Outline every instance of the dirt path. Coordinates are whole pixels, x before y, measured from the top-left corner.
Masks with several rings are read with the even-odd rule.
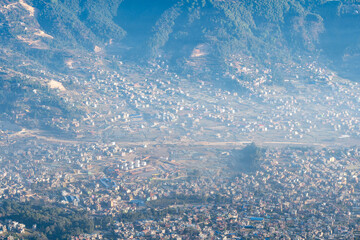
[[[35,137],[35,138],[50,142],[54,142],[65,143],[73,144],[84,143],[84,141],[70,140],[62,139],[51,137],[40,135],[41,132],[38,130],[31,130],[23,128],[22,130],[13,134],[8,135],[9,141],[13,141],[16,140],[17,137]]]

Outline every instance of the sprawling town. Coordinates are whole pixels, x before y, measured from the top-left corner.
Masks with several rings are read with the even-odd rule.
[[[0,149],[0,197],[4,200],[33,201],[86,211],[90,216],[112,217],[106,228],[95,228],[94,232],[75,235],[71,239],[313,239],[354,239],[360,235],[360,206],[358,201],[360,157],[359,141],[360,131],[359,117],[360,87],[358,83],[342,79],[332,72],[310,65],[298,71],[309,71],[315,88],[305,87],[297,73],[285,80],[283,86],[273,85],[269,71],[249,71],[245,66],[239,70],[258,80],[254,82],[240,81],[244,93],[216,88],[213,83],[183,78],[167,71],[166,66],[155,65],[142,71],[126,67],[119,61],[120,72],[91,69],[86,77],[76,75],[46,83],[69,104],[87,110],[82,117],[70,120],[56,117],[48,118],[48,125],[59,133],[52,136],[42,129],[20,128],[3,121]],[[233,150],[240,150],[254,142],[262,152],[258,166],[252,171],[233,168]],[[3,236],[24,236],[36,231],[36,223],[29,226],[12,218],[0,222]],[[15,122],[27,120],[28,112],[14,114]],[[63,87],[74,85],[77,92]],[[33,89],[34,94],[41,94],[42,89]]]
[[[360,5],[354,1],[187,1],[89,1],[0,0],[0,239],[69,239],[73,240],[102,239],[297,239],[360,239],[360,85],[356,63],[359,59],[359,32],[355,23],[359,21]]]
[[[228,168],[230,148],[221,146],[202,147],[156,146],[152,149],[141,147],[120,148],[117,144],[77,144],[39,143],[37,139],[26,139],[17,150],[7,152],[2,148],[1,165],[2,163],[0,192],[1,199],[16,199],[22,202],[34,200],[62,205],[71,208],[83,209],[93,215],[111,216],[113,221],[107,232],[91,235],[89,239],[99,239],[102,235],[120,239],[184,239],[264,238],[307,239],[352,239],[358,235],[360,210],[358,199],[359,184],[360,152],[359,147],[329,148],[307,147],[276,147],[262,146],[264,153],[258,169],[253,172],[243,172]],[[13,222],[3,223],[3,232],[10,231],[21,233],[34,227],[19,223],[14,227],[9,227]],[[73,239],[88,239],[80,235]]]

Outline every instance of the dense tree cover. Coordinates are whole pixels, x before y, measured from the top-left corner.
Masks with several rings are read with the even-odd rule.
[[[167,61],[170,66],[179,67],[187,73],[193,70],[199,75],[199,71],[208,72],[208,76],[223,76],[228,69],[226,61],[236,55],[244,55],[253,56],[261,64],[265,65],[270,63],[287,62],[291,56],[290,51],[287,47],[289,41],[300,41],[299,45],[302,50],[312,46],[318,35],[314,34],[313,26],[300,20],[305,17],[305,11],[299,3],[285,3],[281,1],[273,1],[264,3],[260,1],[204,1],[179,1],[162,15],[155,25],[149,42],[145,44],[149,54],[145,55],[154,58],[159,56]],[[205,57],[199,59],[205,63],[198,68],[193,69],[186,64],[193,51],[200,44],[206,44]],[[290,27],[284,21],[293,22],[295,15],[299,17],[298,23],[295,27],[295,21]],[[296,26],[296,35],[290,35]],[[273,6],[268,12],[269,5]],[[285,18],[292,14],[292,18]],[[321,20],[318,29],[321,29]],[[305,40],[297,40],[300,38]]]
[[[146,38],[150,41],[137,42],[137,45],[141,46],[142,51],[147,48],[147,54],[142,54],[154,58],[161,56],[161,60],[168,60],[168,64],[188,70],[186,64],[194,48],[199,44],[206,44],[209,50],[205,58],[206,64],[201,67],[204,72],[210,71],[210,76],[215,76],[214,71],[222,74],[227,68],[225,61],[235,55],[244,55],[252,56],[261,65],[273,68],[278,63],[283,64],[292,61],[302,61],[297,57],[309,55],[318,56],[324,50],[332,51],[330,46],[341,46],[338,51],[342,54],[349,53],[353,55],[358,51],[359,37],[348,37],[345,41],[341,41],[339,35],[342,28],[331,23],[332,19],[337,18],[336,22],[347,21],[349,28],[360,28],[353,25],[360,16],[353,16],[352,24],[347,19],[350,12],[348,8],[356,10],[353,5],[349,5],[351,1],[336,1],[332,2],[322,1],[292,0],[282,1],[278,0],[262,1],[258,0],[230,1],[198,0],[194,1],[178,0],[160,16],[153,28],[152,33]],[[330,38],[335,39],[335,43],[326,40]],[[355,32],[349,30],[349,35]]]
[[[83,46],[86,48],[93,49],[94,45],[102,45],[110,39],[120,40],[125,36],[125,31],[118,25],[114,23],[113,18],[116,16],[118,7],[122,0],[92,1],[90,0],[86,1],[52,0],[54,1],[38,0],[34,0],[33,4],[39,11],[37,15],[37,19],[42,28],[55,37],[54,47],[65,47]]]
[[[237,52],[246,50],[251,45],[255,45],[253,54],[256,55],[256,49],[267,45],[268,40],[267,36],[262,34],[263,31],[267,31],[269,35],[276,35],[276,41],[286,41],[286,39],[282,39],[282,31],[289,27],[295,30],[291,23],[294,17],[306,18],[307,12],[299,2],[293,1],[275,1],[203,1],[199,4],[197,0],[190,4],[186,2],[181,5],[184,10],[182,14],[188,15],[190,20],[190,13],[196,8],[200,15],[196,21],[200,21],[203,28],[203,41],[212,36],[219,41],[214,41],[215,45],[224,46],[228,45],[231,49],[231,45],[235,45],[230,52],[234,53],[233,49],[237,49]],[[177,27],[171,19],[175,16],[173,15],[164,15],[160,18],[159,22],[165,23],[170,22],[167,24],[163,24],[154,31],[156,42],[165,42],[169,40],[169,35],[157,35],[157,32],[167,28],[166,32],[170,32],[169,28],[176,30],[180,30],[184,32],[188,32],[187,36],[193,36],[192,25],[186,25],[186,19],[177,23],[185,27]],[[274,27],[274,24],[278,24],[281,29]],[[239,48],[240,45],[236,42],[241,42],[243,47]],[[307,38],[310,36],[302,36]]]
[[[283,64],[302,61],[304,56],[324,56],[333,62],[350,63],[360,52],[360,25],[355,24],[360,21],[359,0],[340,0],[336,1],[318,0],[314,1],[308,0],[227,0],[223,1],[213,0],[108,0],[104,1],[88,0],[31,0],[30,4],[37,8],[36,19],[43,30],[54,37],[54,39],[43,39],[52,49],[67,50],[75,48],[82,48],[93,50],[95,45],[105,48],[110,46],[110,42],[120,44],[112,46],[124,46],[124,50],[114,51],[122,57],[130,56],[132,60],[139,61],[158,60],[183,73],[192,73],[200,77],[221,78],[229,71],[229,59],[244,56],[251,56],[259,67],[273,68],[277,64]],[[66,68],[61,65],[63,61],[54,61],[50,58],[41,58],[41,51],[26,52],[32,54],[41,64],[61,62],[61,64],[54,64],[52,68],[62,71]],[[193,51],[200,45],[205,46],[201,57],[191,58]],[[10,37],[5,18],[0,37],[5,39]],[[23,44],[25,50],[30,47]],[[355,71],[357,67],[351,67]],[[59,54],[55,53],[48,56]]]
[[[85,212],[66,209],[62,207],[58,207],[53,205],[49,206],[33,203],[21,203],[9,200],[5,200],[0,203],[0,220],[10,219],[24,224],[30,229],[35,223],[37,226],[37,231],[44,234],[49,239],[69,239],[73,235],[78,235],[82,233],[91,233],[94,229],[94,220]]]
[[[153,57],[157,56],[156,55],[159,51],[159,49],[165,45],[169,39],[169,35],[172,33],[176,18],[180,15],[180,10],[179,6],[176,5],[168,10],[164,12],[164,13],[158,22],[156,23],[155,28],[154,35],[150,40],[149,46],[150,48],[150,55]]]
[[[23,114],[34,121],[24,122],[25,126],[30,128],[37,127],[44,128],[49,127],[50,119],[54,117],[59,117],[72,119],[80,117],[83,112],[78,107],[67,104],[55,91],[50,89],[46,86],[37,81],[28,80],[16,78],[10,78],[0,75],[0,110],[2,114],[6,114],[7,118],[16,118],[15,114]],[[18,121],[22,121],[19,118]]]
[[[169,208],[166,206],[162,209],[148,208],[141,210],[125,212],[122,212],[116,217],[120,220],[126,222],[133,222],[146,219],[158,220],[162,220],[167,214],[171,214],[172,215],[181,213],[181,210],[176,208]]]
[[[130,1],[123,1],[120,6],[117,10],[117,14],[114,18],[114,22],[119,25],[127,32],[126,37],[124,40],[125,44],[135,48],[139,47],[139,42],[144,42],[148,41],[148,37],[160,16],[166,11],[173,7],[177,0],[154,0],[150,1],[136,0],[132,0]]]
[[[146,45],[148,52],[145,56],[156,57],[163,51],[174,51],[183,49],[171,43],[175,41],[188,43],[193,39],[209,42],[217,50],[216,54],[229,55],[226,51],[234,53],[234,49],[248,51],[254,55],[262,54],[259,58],[266,56],[265,51],[259,51],[265,43],[269,49],[273,42],[268,43],[267,35],[276,35],[275,40],[286,41],[283,31],[294,31],[300,33],[295,37],[303,39],[306,44],[310,44],[317,40],[319,31],[314,34],[313,26],[308,24],[309,15],[317,17],[309,23],[318,22],[321,26],[322,18],[314,11],[325,1],[287,0],[254,1],[246,0],[242,1],[188,0],[177,0],[167,1],[159,0],[150,3],[142,0],[137,0],[136,4],[129,0],[85,1],[55,0],[57,1],[33,0],[33,4],[38,10],[37,18],[42,28],[60,40],[57,44],[70,46],[79,44],[91,49],[95,44],[103,45],[110,39],[117,41],[121,40],[126,34],[124,27],[131,34],[135,34],[138,40],[133,46],[142,51]],[[272,31],[274,28],[272,24],[278,25],[281,30]],[[322,30],[320,25],[315,28]],[[154,10],[160,8],[162,12]],[[156,9],[150,5],[156,5]],[[269,33],[262,35],[264,31]],[[186,51],[184,55],[190,55]],[[132,41],[137,40],[130,37]]]

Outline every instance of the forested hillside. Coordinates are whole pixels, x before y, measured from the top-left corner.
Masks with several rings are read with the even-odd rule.
[[[153,0],[108,0],[104,1],[86,0],[0,0],[0,39],[1,45],[0,66],[1,83],[4,87],[0,93],[0,106],[6,114],[11,114],[17,109],[21,109],[22,115],[17,116],[17,122],[30,118],[35,121],[30,125],[38,126],[38,115],[49,119],[60,116],[75,118],[80,111],[75,103],[65,103],[70,99],[74,100],[74,93],[79,93],[79,81],[73,75],[86,79],[95,75],[89,71],[105,69],[118,71],[122,62],[130,63],[134,66],[161,68],[190,79],[210,81],[221,87],[241,92],[243,88],[241,81],[247,84],[266,75],[270,83],[283,84],[285,79],[297,77],[305,81],[312,81],[306,74],[306,68],[313,63],[337,72],[341,76],[357,81],[357,77],[360,71],[356,64],[360,58],[360,2],[355,0],[328,1],[288,0],[272,0],[266,1],[254,0]],[[60,91],[48,86],[53,79],[62,82],[68,91]],[[34,85],[42,87],[34,92]]]
[[[256,64],[267,67],[291,61],[299,62],[304,56],[321,57],[339,67],[340,71],[351,73],[358,70],[350,64],[358,58],[360,42],[359,12],[360,8],[359,2],[354,0],[326,1],[286,0],[253,1],[185,0],[158,0],[154,1],[136,0],[81,1],[57,0],[32,0],[27,3],[34,8],[34,20],[50,38],[40,40],[46,44],[48,50],[62,49],[67,50],[82,48],[93,51],[96,45],[99,49],[107,49],[107,53],[125,59],[144,62],[151,60],[160,60],[177,70],[215,73],[222,74],[236,58],[253,57]],[[17,13],[8,13],[0,15],[3,20],[1,33],[3,40],[14,38],[20,33],[21,27],[15,26],[10,21]],[[35,55],[41,58],[45,55],[42,50],[37,50]]]

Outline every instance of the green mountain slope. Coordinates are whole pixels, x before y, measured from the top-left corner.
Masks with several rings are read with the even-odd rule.
[[[330,1],[286,0],[253,1],[221,0],[108,0],[104,1],[84,0],[0,0],[0,73],[4,75],[0,80],[2,88],[0,103],[4,113],[21,112],[25,114],[25,118],[35,122],[43,116],[48,119],[62,116],[71,120],[80,112],[75,102],[83,96],[75,96],[83,80],[91,79],[96,82],[96,75],[104,71],[118,71],[122,61],[141,66],[149,66],[182,75],[189,79],[199,79],[215,82],[218,86],[237,91],[245,90],[242,82],[251,86],[263,76],[271,80],[266,83],[284,84],[286,78],[298,78],[299,74],[308,74],[300,66],[308,66],[315,62],[319,65],[335,70],[341,75],[358,81],[360,52],[360,2],[355,0]],[[60,91],[49,88],[49,82],[54,79],[63,84],[68,91]],[[36,94],[34,83],[42,87],[41,94]],[[300,76],[301,80],[312,82],[309,76]],[[94,86],[101,84],[94,82]]]
[[[255,63],[267,67],[292,61],[298,62],[303,56],[321,57],[342,67],[344,72],[357,70],[351,66],[351,61],[359,56],[360,34],[359,19],[359,5],[357,1],[321,1],[289,0],[285,1],[273,0],[269,1],[199,0],[158,0],[150,2],[143,0],[124,0],[90,1],[80,0],[76,1],[62,0],[29,0],[28,4],[36,10],[32,21],[37,23],[41,30],[54,38],[41,40],[47,50],[60,49],[66,50],[82,48],[93,51],[95,47],[106,48],[108,54],[135,61],[159,60],[178,70],[184,71],[209,72],[222,74],[229,66],[231,59],[250,56],[255,59]],[[4,39],[15,38],[22,29],[18,26],[11,25],[11,20],[17,18],[16,13],[6,13],[1,34]]]
[[[357,71],[357,67],[352,67],[349,59],[356,58],[359,54],[358,46],[359,42],[359,5],[352,1],[298,1],[294,0],[284,1],[217,1],[213,0],[193,1],[180,0],[176,1],[156,1],[151,5],[139,0],[136,4],[126,0],[119,5],[118,15],[113,20],[125,29],[129,29],[128,34],[122,43],[130,47],[129,54],[122,54],[133,59],[156,59],[178,70],[189,72],[207,72],[211,75],[223,74],[229,67],[234,58],[249,57],[255,58],[255,63],[261,66],[274,68],[277,64],[281,64],[293,62],[298,63],[306,56],[319,57],[327,64],[331,62],[336,66],[344,67],[336,70],[346,73]]]

